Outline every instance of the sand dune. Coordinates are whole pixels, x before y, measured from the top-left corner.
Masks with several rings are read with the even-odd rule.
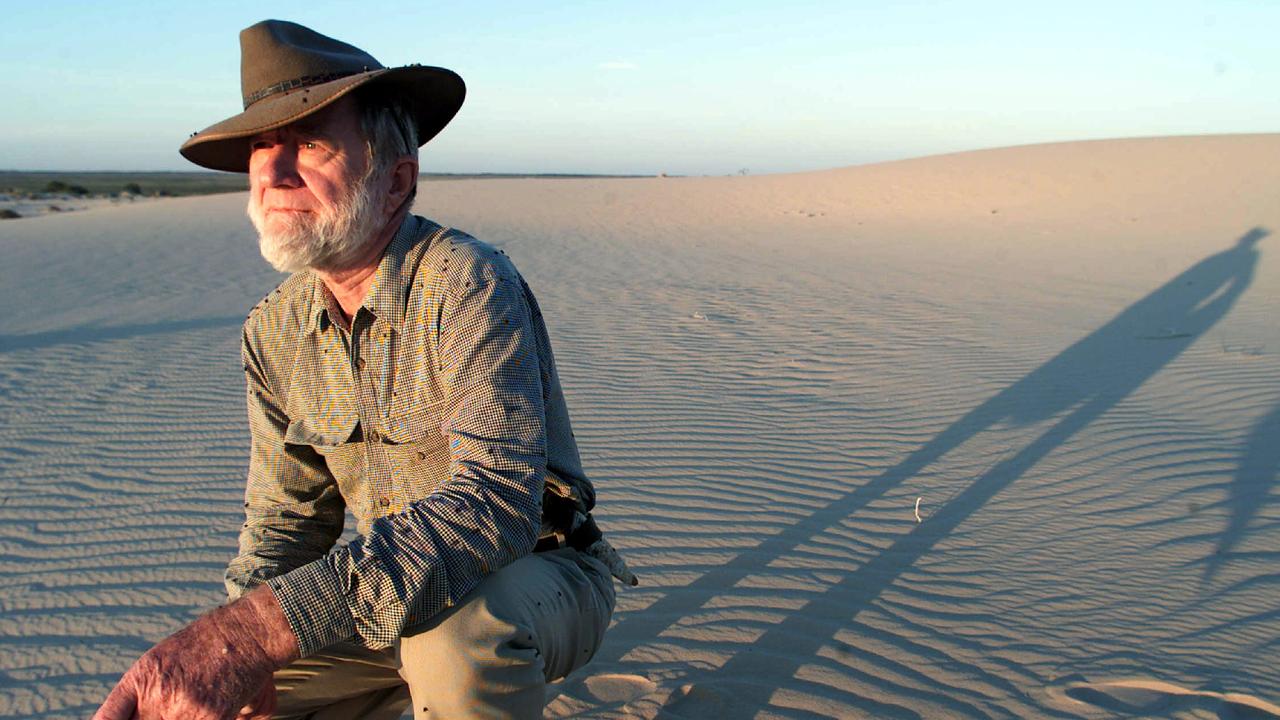
[[[642,586],[622,592],[614,626],[593,664],[552,689],[547,717],[1279,717],[1280,379],[1280,134],[1106,141],[1008,148],[796,175],[718,178],[445,181],[424,184],[416,210],[504,247],[533,285],[548,319],[586,464],[600,488],[602,522],[642,576]],[[0,223],[0,295],[9,309],[0,326],[0,717],[83,718],[144,648],[221,599],[221,571],[233,551],[246,449],[236,338],[244,312],[280,279],[258,258],[240,193],[107,208]]]

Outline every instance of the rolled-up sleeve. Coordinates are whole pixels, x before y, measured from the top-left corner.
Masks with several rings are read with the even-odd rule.
[[[322,457],[309,447],[285,444],[288,421],[266,380],[264,371],[247,330],[242,342],[242,357],[246,374],[247,402],[251,444],[244,505],[245,519],[239,537],[239,552],[226,569],[225,584],[229,597],[234,600],[250,588],[322,557],[332,548],[343,529],[345,503]]]
[[[376,520],[366,535],[312,563],[269,581],[294,631],[304,657],[338,641],[352,640],[369,648],[392,646],[408,625],[424,621],[463,598],[489,573],[531,552],[540,525],[541,491],[546,469],[546,440],[544,400],[533,320],[519,275],[488,271],[457,280],[449,289],[432,335],[444,396],[443,433],[450,447],[450,479],[402,512]]]

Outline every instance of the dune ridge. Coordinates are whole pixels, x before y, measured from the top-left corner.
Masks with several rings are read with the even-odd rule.
[[[592,664],[549,690],[548,717],[1110,717],[1144,713],[1170,717],[1277,717],[1280,616],[1274,603],[1280,543],[1280,325],[1280,134],[1098,141],[1000,149],[804,174],[753,177],[438,181],[423,186],[416,210],[504,248],[532,284],[548,321],[586,466],[599,485],[601,522],[643,579],[640,587],[622,592],[614,626]],[[259,260],[240,194],[115,207],[0,224],[0,295],[12,310],[0,330],[0,717],[83,718],[138,653],[221,599],[221,571],[233,551],[246,450],[237,344],[242,314],[280,279]]]

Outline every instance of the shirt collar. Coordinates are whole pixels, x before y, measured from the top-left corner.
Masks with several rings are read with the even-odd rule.
[[[426,220],[410,214],[404,220],[386,249],[375,273],[375,278],[362,306],[392,326],[397,332],[401,331],[410,289],[412,270],[405,261],[407,255],[421,236]],[[309,271],[312,288],[311,310],[309,314],[308,332],[323,331],[333,320],[329,313],[339,312],[335,300],[317,274]]]

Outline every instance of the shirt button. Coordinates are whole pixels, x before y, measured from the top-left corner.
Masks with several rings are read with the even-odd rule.
[[[370,429],[367,434],[367,437],[370,442],[380,442],[381,437],[376,429]]]
[[[359,371],[363,371],[366,364],[364,358],[358,358],[356,362],[356,366]]]
[[[390,499],[386,496],[382,496],[379,500],[379,504],[384,508],[390,506]]]
[[[427,456],[425,452],[423,451],[417,451],[417,456],[419,460],[425,460]]]

